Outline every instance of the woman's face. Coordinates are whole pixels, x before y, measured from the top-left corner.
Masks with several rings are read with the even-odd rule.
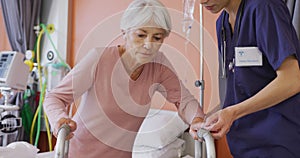
[[[140,28],[132,29],[125,32],[125,39],[126,45],[125,43],[126,50],[136,62],[142,64],[146,63],[150,61],[154,58],[161,46],[166,36],[166,31],[163,29],[155,27],[142,27]]]

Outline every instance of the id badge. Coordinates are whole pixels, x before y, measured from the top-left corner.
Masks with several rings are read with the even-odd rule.
[[[244,66],[262,66],[262,52],[257,48],[259,47],[235,47],[235,66],[241,67]]]

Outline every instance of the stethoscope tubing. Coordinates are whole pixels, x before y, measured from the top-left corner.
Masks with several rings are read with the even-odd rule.
[[[227,50],[226,37],[225,22],[225,18],[226,14],[224,13],[222,16],[222,24],[221,33],[222,39],[221,46],[222,62],[222,78],[226,78],[227,77],[226,68],[226,61],[227,53],[226,48]],[[245,3],[244,0],[242,0],[241,3],[241,10],[239,14],[237,26],[237,37],[235,41],[235,46],[237,43],[237,38],[239,37],[240,29],[241,22],[244,10]],[[232,63],[228,65],[232,65],[231,66],[233,70],[234,63]],[[231,62],[234,62],[234,58],[233,61]]]

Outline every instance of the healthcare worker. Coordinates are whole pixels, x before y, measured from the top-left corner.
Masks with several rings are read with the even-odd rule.
[[[291,20],[291,16],[283,0],[200,0],[200,4],[213,14],[222,11],[216,23],[218,40],[220,71],[220,79],[225,81],[225,85],[220,86],[225,87],[223,104],[223,109],[207,117],[204,124],[199,123],[192,126],[190,131],[192,136],[199,127],[210,130],[214,138],[218,139],[227,134],[227,140],[232,155],[236,158],[300,158],[300,81],[299,61],[300,57],[299,39],[297,39],[296,33]]]
[[[57,129],[63,124],[69,124],[73,133],[69,135],[70,139],[69,157],[74,158],[130,158],[132,155],[132,149],[136,135],[143,121],[149,110],[151,103],[151,99],[155,92],[161,93],[169,102],[173,103],[178,109],[178,113],[186,123],[190,124],[194,121],[199,120],[204,116],[198,102],[181,83],[167,58],[159,50],[165,39],[169,34],[171,30],[171,19],[167,10],[162,3],[156,0],[134,0],[125,11],[121,20],[121,30],[123,34],[124,43],[116,46],[100,47],[91,50],[72,70],[62,81],[58,86],[48,93],[44,101],[44,107],[51,124],[54,129],[54,134],[57,134]],[[76,113],[73,118],[69,118],[66,107],[81,96],[81,101]]]

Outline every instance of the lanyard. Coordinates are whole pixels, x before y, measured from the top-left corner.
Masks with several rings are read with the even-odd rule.
[[[222,61],[222,78],[226,78],[227,77],[226,68],[226,58],[227,54],[226,50],[227,46],[226,41],[226,31],[224,26],[225,20],[225,14],[226,16],[225,12],[222,17],[222,26],[221,30],[222,40],[221,45]],[[241,9],[239,13],[238,21],[237,22],[237,35],[235,40],[235,44],[237,42],[237,38],[239,37],[241,21],[243,15],[245,3],[244,0],[242,0],[240,6],[241,4]],[[229,65],[229,69],[232,69],[234,64],[234,58],[233,60]]]

